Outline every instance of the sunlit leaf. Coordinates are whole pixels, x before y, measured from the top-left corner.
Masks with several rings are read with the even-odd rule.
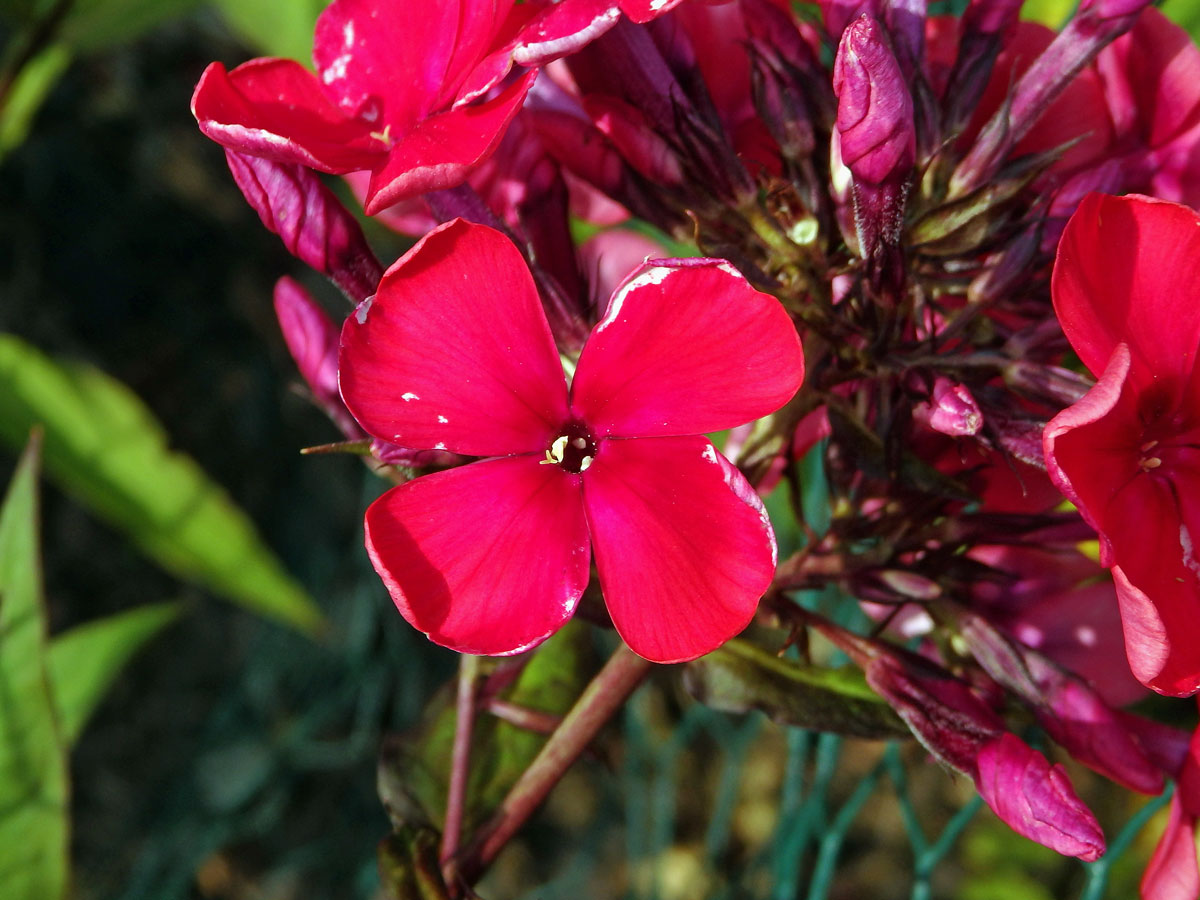
[[[1078,5],[1078,0],[1027,0],[1022,6],[1020,15],[1022,20],[1041,23],[1055,29],[1060,28]]]
[[[126,535],[145,553],[173,574],[199,583],[253,611],[313,634],[324,621],[314,603],[263,543],[250,520],[190,458],[168,449],[163,429],[135,395],[120,383],[89,366],[56,362],[12,335],[0,335],[0,441],[15,447],[36,423],[45,428],[44,458],[47,477]]]
[[[48,668],[54,704],[64,741],[72,746],[93,712],[129,659],[155,635],[178,618],[182,608],[176,603],[160,603],[140,607],[83,624],[55,636],[49,645]]]
[[[5,900],[57,900],[65,895],[68,869],[68,788],[65,746],[55,720],[46,668],[46,628],[36,534],[38,515],[36,485],[39,443],[34,438],[22,458],[0,512],[0,882]]]
[[[1200,36],[1200,0],[1167,0],[1160,8],[1165,15],[1185,29],[1195,39]]]
[[[282,3],[277,0],[217,0],[217,6],[234,32],[256,50],[264,55],[284,57],[306,62],[311,59],[313,36],[316,19],[327,3],[322,0],[292,0]]]
[[[17,74],[0,109],[0,158],[22,143],[27,136],[38,110],[71,61],[71,52],[63,44],[53,44],[34,56]]]

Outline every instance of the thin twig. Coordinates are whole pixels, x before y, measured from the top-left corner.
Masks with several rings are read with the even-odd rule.
[[[462,653],[460,660],[456,705],[456,725],[452,750],[451,766],[446,805],[446,813],[439,860],[444,867],[457,852],[465,808],[470,769],[470,748],[475,716],[475,703],[479,664],[478,657]],[[452,883],[452,873],[448,873],[447,883]]]
[[[482,826],[459,861],[458,874],[468,883],[474,882],[504,846],[532,815],[570,766],[653,668],[653,664],[638,656],[622,644],[588,686],[533,762],[509,792],[492,818]]]

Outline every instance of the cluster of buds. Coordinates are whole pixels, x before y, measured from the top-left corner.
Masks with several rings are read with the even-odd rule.
[[[1102,832],[1064,774],[1014,733],[1033,722],[1065,752],[1131,790],[1157,794],[1166,774],[1195,780],[1185,737],[1116,711],[1149,688],[1182,696],[1200,688],[1200,641],[1192,640],[1200,592],[1193,543],[1194,368],[1200,333],[1191,285],[1154,271],[1194,273],[1200,260],[1195,213],[1164,201],[1200,201],[1200,50],[1144,0],[1086,0],[1060,32],[1019,20],[1013,0],[972,0],[961,18],[928,16],[921,0],[823,0],[821,23],[798,19],[786,0],[727,0],[395,3],[335,0],[317,23],[314,72],[290,60],[255,60],[228,72],[215,63],[198,84],[192,108],[205,134],[222,144],[244,196],[298,258],[331,278],[357,306],[339,331],[290,280],[275,295],[286,337],[319,406],[397,479],[444,469],[367,513],[368,549],[403,615],[437,641],[464,652],[510,654],[534,647],[574,612],[587,584],[590,543],[611,622],[634,651],[658,663],[690,660],[720,645],[750,622],[820,631],[844,650],[938,760],[970,776],[993,809],[1019,832],[1068,854],[1094,860],[1104,849]],[[800,611],[796,592],[835,585],[898,634],[926,639],[919,657]],[[1177,848],[1200,807],[1183,789],[1145,891],[1164,900],[1199,882],[1194,857]],[[828,523],[807,523],[807,545],[779,562],[760,498],[779,489],[795,502],[819,489],[827,499]],[[315,172],[343,175],[370,215],[423,241],[384,275],[357,222]],[[441,502],[465,510],[474,491],[494,491],[519,550],[499,555],[487,528],[427,512]],[[556,501],[522,524],[514,498],[553,469]],[[1116,583],[1075,548],[1097,532]],[[668,491],[649,474],[665,452],[682,480]],[[1132,532],[1150,516],[1165,538],[1139,550]],[[735,426],[722,458],[697,434]],[[799,459],[816,454],[823,483],[801,482]],[[1138,473],[1154,479],[1132,501],[1124,485]],[[695,246],[705,260],[648,259]],[[1114,663],[1123,625],[1132,670]],[[1151,194],[1131,205],[1090,192]],[[1069,366],[1071,348],[1100,382]]]

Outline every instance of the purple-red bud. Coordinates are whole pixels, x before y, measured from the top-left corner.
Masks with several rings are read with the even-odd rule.
[[[368,245],[357,221],[311,169],[295,164],[287,164],[226,150],[226,158],[236,183],[268,229],[280,236],[289,252],[328,277],[354,301],[359,302],[374,293],[384,270]]]
[[[882,0],[818,0],[827,31],[835,41],[839,40],[850,23],[860,16],[865,15],[879,19],[882,9]]]
[[[950,767],[969,774],[975,771],[975,758],[982,747],[1004,732],[1004,723],[965,683],[921,660],[895,651],[884,651],[864,665],[867,683],[889,702],[925,747],[936,757]]]
[[[1060,668],[1042,654],[1011,639],[982,617],[971,613],[964,613],[956,619],[960,633],[985,671],[1028,704],[1051,737],[1082,763],[1133,790],[1148,794],[1158,794],[1162,788],[1162,772],[1149,760],[1128,728],[1096,692],[1078,677]]]
[[[840,136],[842,162],[850,169],[856,181],[877,185],[907,182],[915,160],[915,134],[912,99],[907,85],[881,27],[875,19],[863,14],[851,24],[842,35],[834,65],[833,86],[838,99],[837,126]]]
[[[983,426],[983,415],[973,396],[965,386],[939,375],[935,380],[929,402],[919,404],[914,410],[914,417],[933,430],[954,437],[974,436]]]
[[[340,331],[305,289],[290,277],[283,277],[277,281],[274,291],[274,307],[284,340],[316,404],[338,427],[348,440],[359,440],[366,436],[343,404],[338,389],[338,359]]]
[[[1014,735],[1006,731],[978,752],[976,783],[979,793],[998,816],[1016,832],[1060,853],[1087,861],[1098,860],[1105,850],[1105,840],[1097,820],[1076,794],[1062,765],[1050,765],[1042,754],[1031,748]]]

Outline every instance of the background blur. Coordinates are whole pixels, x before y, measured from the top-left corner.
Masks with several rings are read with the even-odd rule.
[[[230,0],[221,8],[187,0],[0,0],[0,333],[20,340],[0,347],[0,484],[7,484],[39,402],[58,411],[57,426],[48,423],[41,534],[50,635],[154,603],[154,619],[122,633],[110,673],[89,676],[92,653],[62,653],[53,672],[97,679],[99,704],[70,751],[71,881],[79,898],[367,898],[380,896],[374,850],[390,826],[375,793],[376,761],[383,736],[408,729],[455,669],[455,658],[411,630],[396,613],[361,550],[361,512],[383,485],[352,457],[299,455],[300,448],[338,439],[335,430],[301,395],[270,306],[272,284],[283,273],[299,278],[337,315],[349,310],[338,293],[303,269],[262,226],[233,185],[219,148],[199,135],[187,106],[203,66],[216,58],[231,66],[259,53],[307,58],[316,0]],[[1090,869],[1015,837],[984,810],[974,815],[972,787],[927,763],[920,750],[783,731],[760,717],[725,717],[692,703],[666,675],[642,690],[592,759],[578,767],[480,890],[487,897],[958,897],[972,899],[1132,896],[1157,828],[1137,833],[1110,870]],[[139,518],[138,491],[155,498],[195,476],[198,495],[246,511],[262,542],[230,546],[219,523],[199,538],[205,565],[169,564],[175,526]],[[143,459],[131,447],[152,430],[65,389],[56,372],[77,373],[91,366],[127,387],[161,424],[169,447],[192,458],[208,477],[167,467],[120,472]],[[294,579],[295,607],[266,617],[251,598],[229,603],[220,585],[275,555]],[[1113,839],[1140,804],[1073,769],[1072,774]],[[402,252],[404,243],[371,223],[368,234],[385,264]],[[279,620],[306,622],[306,593],[328,621],[316,639]],[[1067,6],[1044,4],[1031,14],[1061,17]]]

